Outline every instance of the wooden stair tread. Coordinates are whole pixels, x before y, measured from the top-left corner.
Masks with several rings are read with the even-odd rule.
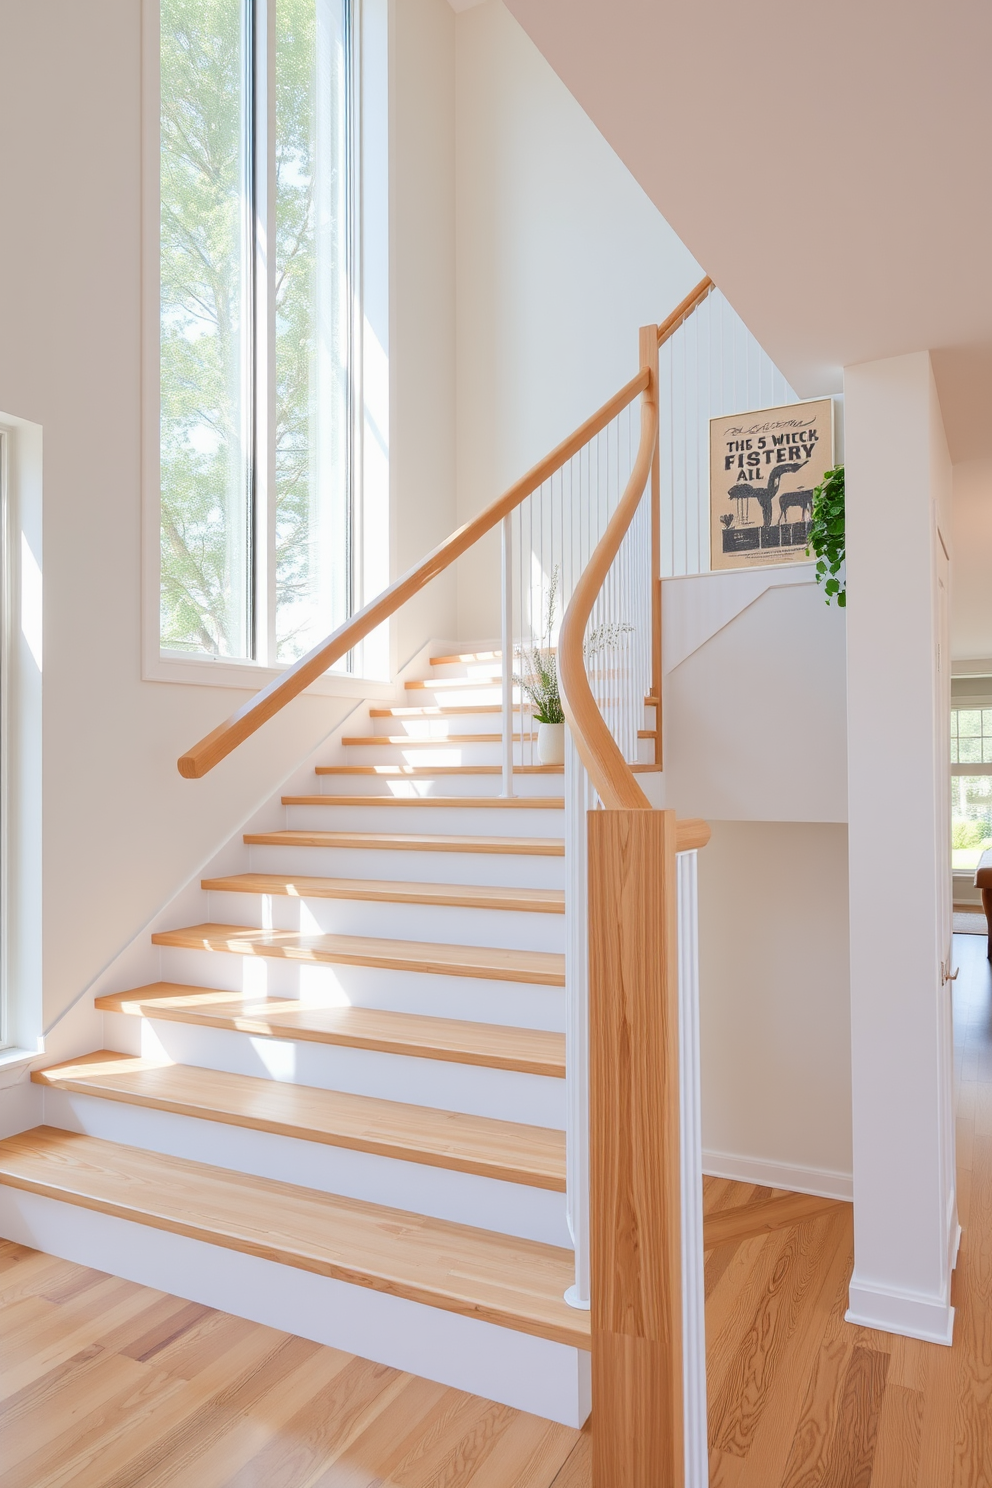
[[[342,738],[342,744],[349,747],[380,746],[387,747],[437,747],[441,745],[460,745],[502,742],[503,735],[499,733],[485,733],[481,733],[439,735],[434,737],[428,736],[399,735],[393,736],[371,734],[362,736],[351,736]],[[517,731],[512,737],[514,742],[537,737],[532,731],[522,735]]]
[[[403,684],[405,691],[440,690],[454,689],[459,690],[486,689],[491,690],[502,685],[502,675],[495,672],[487,677],[457,677],[446,679],[424,679],[408,681]]]
[[[0,1183],[195,1239],[582,1348],[589,1348],[589,1314],[570,1309],[562,1297],[574,1274],[574,1257],[570,1251],[261,1178],[42,1126],[0,1142]]]
[[[792,1192],[760,1202],[713,1212],[703,1216],[704,1249],[708,1250],[725,1243],[736,1243],[771,1231],[800,1223],[806,1219],[837,1211],[844,1201]]]
[[[150,938],[155,945],[270,957],[315,963],[340,964],[563,987],[565,980],[564,956],[558,953],[520,950],[497,947],[478,947],[350,935],[308,934],[293,931],[214,923],[204,923],[155,933]]]
[[[564,839],[542,838],[458,836],[432,834],[366,833],[287,829],[265,833],[249,833],[244,835],[245,844],[360,849],[426,851],[564,857]]]
[[[428,662],[432,666],[447,664],[467,664],[475,662],[485,662],[502,663],[502,650],[491,650],[475,653],[469,653],[436,657],[431,657]]]
[[[315,766],[316,775],[352,775],[367,774],[401,776],[419,776],[426,777],[452,774],[473,775],[502,775],[501,765],[408,765],[389,764],[385,765],[337,765]],[[514,764],[513,774],[549,774],[564,775],[564,765],[524,765]]]
[[[185,1115],[556,1191],[565,1192],[565,1133],[560,1131],[255,1077],[149,1059],[111,1051],[100,1051],[33,1072],[31,1080],[40,1084]]]
[[[474,809],[478,808],[563,810],[564,797],[438,796],[351,795],[311,794],[281,797],[283,805],[374,806],[387,806],[458,808]]]
[[[503,711],[501,702],[487,704],[470,704],[441,706],[437,705],[423,706],[409,706],[389,708],[369,708],[369,716],[373,718],[398,717],[435,717],[491,714],[499,714]],[[514,712],[520,712],[520,706],[518,702],[514,707]]]
[[[564,891],[551,889],[520,889],[507,887],[471,886],[407,882],[245,873],[201,880],[201,889],[217,891],[283,895],[300,898],[306,897],[440,905],[460,907],[564,914]]]
[[[99,1010],[243,1032],[251,1035],[316,1042],[523,1072],[554,1078],[565,1078],[565,1035],[554,1032],[431,1017],[360,1007],[319,1006],[282,998],[249,998],[230,991],[169,982],[161,982],[96,998],[94,1006]]]

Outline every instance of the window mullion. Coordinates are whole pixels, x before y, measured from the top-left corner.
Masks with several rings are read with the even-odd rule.
[[[253,13],[252,167],[253,175],[254,270],[253,363],[254,389],[254,630],[256,659],[268,666],[276,664],[276,285],[275,14],[276,0],[244,0]]]

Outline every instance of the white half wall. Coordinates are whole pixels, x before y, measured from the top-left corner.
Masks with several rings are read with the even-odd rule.
[[[711,820],[712,840],[699,855],[700,1022],[704,1172],[751,1182],[844,1198],[851,1198],[851,1104],[847,897],[847,830],[843,824]]]
[[[756,572],[699,575],[666,581],[663,587],[665,772],[666,802],[681,814],[725,821],[844,822],[847,816],[845,611],[825,604],[822,590],[814,582],[812,564]]]
[[[928,353],[922,352],[846,368],[849,805],[855,1263],[849,1318],[859,1323],[947,1343],[951,1336],[950,1275],[956,1240],[950,997],[940,967],[949,950],[948,631],[946,593],[951,470]]]

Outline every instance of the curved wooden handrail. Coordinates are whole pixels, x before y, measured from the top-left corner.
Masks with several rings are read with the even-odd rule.
[[[716,288],[708,275],[687,295],[659,327],[642,327],[640,342],[641,369],[650,376],[642,403],[640,440],[637,456],[623,495],[575,589],[563,619],[558,642],[558,672],[563,708],[581,759],[604,806],[610,809],[651,809],[651,804],[636,780],[597,705],[587,675],[583,651],[586,628],[596,600],[647,487],[658,441],[658,349]]]
[[[614,738],[593,696],[585,664],[584,639],[592,609],[642,498],[650,476],[658,436],[657,343],[655,326],[641,330],[641,363],[650,380],[642,400],[640,441],[633,468],[622,496],[593,555],[579,579],[565,613],[558,639],[558,674],[563,709],[581,759],[604,806],[610,809],[652,809]]]
[[[637,375],[545,458],[474,519],[452,533],[421,562],[402,576],[337,630],[260,691],[177,760],[180,775],[191,780],[203,776],[331,666],[494,527],[549,478],[649,386],[650,370],[643,366]]]

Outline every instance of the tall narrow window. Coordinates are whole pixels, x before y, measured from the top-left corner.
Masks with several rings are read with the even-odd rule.
[[[166,651],[272,664],[291,662],[322,639],[351,613],[353,258],[354,195],[350,0],[161,0],[161,646]]]
[[[992,846],[992,708],[979,699],[975,705],[951,707],[951,788],[952,868],[957,871],[971,871],[976,867],[983,851]]]

